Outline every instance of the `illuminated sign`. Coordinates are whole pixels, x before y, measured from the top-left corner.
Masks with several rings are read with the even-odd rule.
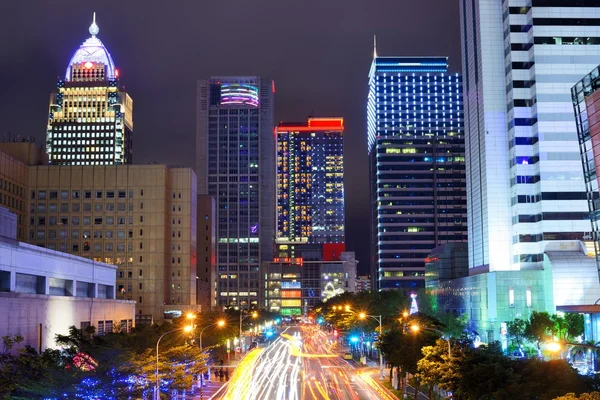
[[[225,83],[221,85],[221,98],[220,105],[249,105],[254,107],[258,107],[259,101],[258,90],[257,86],[245,84],[229,84]]]

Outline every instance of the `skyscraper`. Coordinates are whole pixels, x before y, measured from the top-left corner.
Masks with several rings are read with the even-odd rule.
[[[277,129],[277,215],[278,219],[277,234],[277,242],[294,244],[309,243],[344,243],[344,203],[343,138],[344,127],[343,118],[309,118],[307,123],[280,123]]]
[[[216,230],[217,252],[216,256],[217,274],[217,306],[247,308],[258,305],[259,293],[259,269],[261,260],[272,260],[275,234],[275,153],[274,116],[273,112],[275,86],[272,80],[255,76],[245,77],[211,77],[198,83],[197,102],[197,125],[196,148],[199,193],[213,195],[216,199],[217,213]]]
[[[469,228],[468,257],[468,276],[441,283],[440,298],[447,302],[445,308],[468,313],[472,330],[487,333],[487,341],[500,340],[506,345],[506,323],[517,317],[529,315],[532,311],[571,311],[579,306],[593,304],[600,290],[596,277],[595,263],[582,241],[590,230],[589,214],[570,90],[584,75],[597,66],[600,55],[600,25],[595,17],[600,14],[600,8],[587,1],[533,0],[525,3],[517,0],[498,2],[483,0],[460,0],[460,12],[465,102],[468,224]]]
[[[368,147],[370,162],[372,217],[372,249],[374,261],[372,277],[378,290],[423,287],[425,267],[424,260],[432,249],[444,243],[466,241],[465,155],[464,149],[462,82],[460,74],[447,74],[448,65],[446,57],[380,57],[375,54],[369,75],[369,90],[367,106]]]
[[[110,54],[97,36],[99,29],[94,19],[89,29],[91,36],[74,53],[68,65],[64,78],[59,78],[55,92],[51,94],[47,127],[46,147],[52,165],[114,165],[132,163],[132,150],[133,120],[132,115],[133,101],[120,85],[119,73]]]
[[[309,309],[318,303],[345,291],[354,291],[357,262],[352,252],[345,252],[343,146],[344,118],[311,118],[305,123],[281,122],[277,128],[277,232],[275,257],[269,262],[263,262],[261,276],[264,280],[261,292],[265,296],[262,305],[271,311],[291,316],[306,315]]]
[[[600,53],[600,24],[592,17],[600,12],[600,7],[592,7],[581,2],[534,0],[527,6],[512,0],[499,3],[484,1],[469,2],[462,0],[461,5],[461,26],[467,131],[466,135],[469,215],[469,264],[471,268],[485,266],[491,271],[538,269],[542,267],[544,249],[551,242],[557,240],[581,240],[590,227],[585,191],[570,92],[571,87],[598,64]]]

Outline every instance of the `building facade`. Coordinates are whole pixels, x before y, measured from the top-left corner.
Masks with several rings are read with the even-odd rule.
[[[555,240],[581,240],[589,230],[589,217],[570,92],[572,86],[597,65],[600,54],[600,25],[596,19],[600,14],[600,7],[581,2],[534,0],[526,4],[517,0],[511,0],[498,3],[483,1],[471,2],[461,1],[461,29],[465,93],[466,135],[469,215],[469,264],[470,268],[483,267],[489,271],[542,268],[544,248]]]
[[[277,243],[299,244],[306,243],[344,243],[344,182],[343,159],[343,139],[344,127],[343,118],[309,118],[307,123],[280,123],[277,130]]]
[[[197,234],[198,241],[197,246],[198,257],[197,258],[197,303],[201,310],[210,310],[216,307],[217,298],[216,291],[216,235],[216,200],[213,196],[207,195],[198,195],[197,206],[198,206],[197,221],[198,221]]]
[[[190,168],[169,168],[163,165],[125,165],[121,166],[30,166],[28,177],[28,242],[35,245],[76,255],[117,266],[117,298],[136,301],[136,317],[140,323],[147,323],[178,315],[183,311],[196,308],[196,278],[197,258],[196,243],[197,213],[196,176]]]
[[[372,290],[371,283],[371,278],[372,277],[363,275],[361,276],[357,276],[355,286],[357,294],[359,292],[369,292]]]
[[[600,236],[600,201],[598,197],[599,190],[597,169],[600,165],[600,150],[598,146],[600,135],[600,96],[598,89],[600,82],[600,68],[596,67],[572,87],[571,94],[577,128],[584,180],[586,185],[587,197],[591,223],[591,234],[584,238],[593,240],[597,263],[600,252],[599,240]]]
[[[48,157],[43,148],[38,147],[32,142],[24,142],[10,141],[0,143],[0,207],[4,207],[17,216],[17,234],[16,238],[21,241],[25,241],[27,236],[28,196],[29,192],[28,187],[28,173],[30,165],[39,165],[48,164]]]
[[[46,148],[52,164],[61,165],[113,165],[128,164],[132,162],[133,118],[133,102],[120,83],[118,71],[110,54],[97,36],[99,29],[95,21],[95,12],[94,20],[89,29],[91,36],[74,53],[68,65],[65,76],[58,80],[56,91],[51,94],[46,136]]]
[[[515,318],[526,319],[531,311],[568,311],[587,304],[598,290],[598,278],[589,279],[594,252],[593,246],[579,241],[589,238],[590,221],[574,115],[571,88],[598,64],[600,28],[597,18],[600,8],[584,2],[534,0],[526,3],[510,0],[498,3],[481,0],[473,2],[460,1],[466,132],[468,217],[469,225],[468,260],[469,276],[437,283],[441,297],[455,299],[454,308],[468,315],[470,328],[485,333],[487,340],[505,340],[507,322]]]
[[[4,317],[0,323],[0,335],[5,336],[21,335],[24,340],[19,346],[29,345],[40,352],[48,348],[54,348],[57,334],[67,335],[71,325],[81,329],[94,326],[98,335],[107,332],[130,332],[135,323],[135,301],[115,299],[115,278],[117,267],[103,263],[23,243],[16,240],[15,230],[6,236],[4,230],[0,230],[0,308]],[[12,218],[12,226],[16,228],[16,215],[0,207],[0,220],[4,223]]]
[[[370,167],[372,218],[372,250],[374,257],[372,276],[378,290],[424,287],[424,260],[432,249],[443,243],[467,241],[466,214],[465,159],[463,118],[462,80],[459,74],[448,74],[447,57],[383,57],[375,56],[369,74],[369,90],[367,106],[367,124]]]
[[[216,236],[217,244],[216,258],[217,272],[217,305],[221,307],[249,308],[259,304],[259,273],[261,260],[272,260],[275,235],[275,176],[274,97],[275,87],[272,80],[254,76],[250,77],[211,77],[198,83],[197,102],[197,125],[196,148],[199,193],[215,196],[217,204]]]
[[[264,287],[264,302],[263,307],[272,312],[287,316],[295,316],[306,315],[308,311],[319,303],[344,292],[356,292],[356,271],[357,263],[353,252],[347,252],[335,253],[331,251],[331,245],[315,245],[311,251],[303,251],[302,257],[292,258],[283,258],[277,257],[271,262],[267,262],[263,264]]]

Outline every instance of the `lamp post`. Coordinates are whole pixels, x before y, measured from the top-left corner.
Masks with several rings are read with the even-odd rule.
[[[381,315],[377,316],[367,315],[366,313],[362,312],[360,313],[359,314],[359,319],[363,320],[367,318],[368,317],[378,321],[379,325],[379,335],[382,335],[382,317]],[[380,347],[379,349],[380,373],[380,380],[384,381],[383,368],[383,355]],[[349,306],[346,306],[348,311]],[[379,339],[381,340],[381,336]]]
[[[243,333],[242,324],[243,320],[244,320],[249,317],[256,318],[258,317],[258,313],[255,311],[248,315],[244,316],[242,310],[240,309],[239,331],[240,349],[240,358],[243,351],[243,347],[242,334]]]
[[[202,340],[202,335],[204,331],[208,328],[213,326],[217,326],[221,327],[225,325],[225,321],[223,320],[219,320],[218,322],[211,324],[208,325],[201,329],[199,337],[199,347],[201,355],[203,351]],[[200,378],[200,397],[202,400],[203,396],[203,374],[201,371]]]
[[[160,400],[159,383],[159,345],[162,338],[168,334],[173,332],[182,331],[189,332],[193,329],[192,326],[187,326],[171,330],[161,335],[158,340],[156,346],[156,360],[155,383],[155,400]]]
[[[199,340],[199,346],[201,353],[203,349],[202,342],[202,335],[204,331],[205,330],[210,327],[215,326],[223,327],[225,325],[225,321],[224,320],[220,320],[217,322],[206,326],[200,331]]]
[[[451,344],[449,339],[445,337],[444,333],[441,331],[437,329],[433,328],[421,327],[417,325],[412,325],[411,328],[415,333],[422,329],[423,330],[427,330],[435,332],[439,334],[440,334],[441,339],[445,340],[447,342],[448,346],[448,354],[449,358],[452,358],[451,351]]]

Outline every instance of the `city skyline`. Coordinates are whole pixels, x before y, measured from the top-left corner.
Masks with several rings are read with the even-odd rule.
[[[123,81],[136,102],[136,124],[135,163],[156,162],[194,167],[195,81],[213,74],[257,74],[270,76],[277,83],[276,120],[303,120],[307,116],[343,115],[348,133],[345,140],[346,163],[346,176],[354,183],[346,189],[346,231],[348,248],[356,251],[362,273],[368,268],[368,192],[359,189],[368,185],[364,108],[363,101],[367,92],[364,81],[372,55],[372,36],[377,33],[380,48],[387,53],[412,55],[445,54],[450,55],[450,72],[460,72],[460,48],[456,3],[439,1],[434,13],[429,12],[430,5],[385,3],[371,14],[366,13],[367,5],[340,3],[282,7],[277,1],[259,8],[243,3],[238,4],[239,14],[253,17],[257,27],[268,26],[281,32],[273,37],[264,36],[264,28],[245,30],[242,24],[233,24],[231,29],[218,35],[218,21],[205,16],[228,11],[230,7],[223,4],[185,7],[185,12],[162,3],[140,10],[135,5],[125,4],[121,13],[115,14],[110,7],[101,5],[91,7],[75,2],[60,8],[39,8],[44,11],[12,10],[3,14],[5,20],[0,31],[17,39],[1,48],[0,80],[5,90],[15,94],[2,101],[0,116],[0,132],[35,137],[38,144],[44,141],[48,94],[54,87],[58,76],[64,74],[65,62],[72,54],[74,46],[82,41],[95,10],[103,42],[118,62]],[[299,24],[311,24],[311,29],[302,34],[286,29],[290,11]],[[438,27],[408,42],[401,39],[425,23]],[[257,45],[257,56],[249,58],[246,41],[237,41],[236,37],[245,37]],[[406,13],[417,16],[404,24],[397,24],[397,16]],[[344,27],[341,32],[331,31],[332,17]],[[148,24],[146,29],[134,29],[128,24],[143,21]],[[311,56],[303,56],[308,46]],[[244,56],[244,64],[234,61]],[[342,16],[337,11],[341,7],[345,10]],[[192,46],[195,51],[181,51]]]

